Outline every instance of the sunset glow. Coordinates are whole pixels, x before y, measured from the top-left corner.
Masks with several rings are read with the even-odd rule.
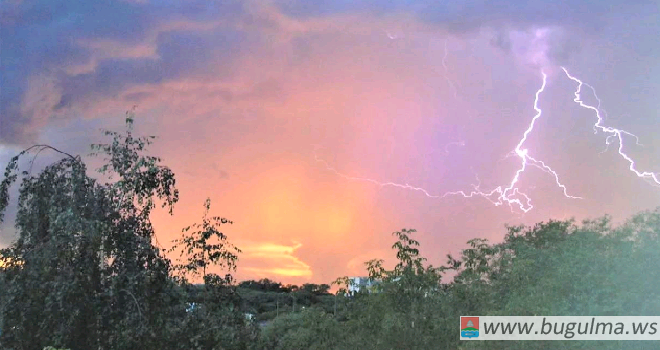
[[[660,171],[659,62],[657,4],[639,0],[623,6],[612,1],[574,7],[542,1],[499,6],[483,1],[478,9],[464,1],[439,3],[424,1],[386,4],[372,1],[207,1],[175,2],[103,0],[93,5],[74,1],[60,7],[47,1],[31,7],[27,1],[8,1],[1,5],[2,61],[0,79],[0,164],[3,168],[15,153],[34,143],[48,144],[87,158],[89,144],[104,141],[100,128],[121,129],[125,112],[137,105],[135,127],[138,134],[159,136],[149,150],[174,171],[182,197],[171,216],[159,210],[152,217],[159,245],[168,248],[184,227],[200,220],[205,197],[212,199],[211,213],[234,221],[221,229],[241,251],[235,276],[240,280],[266,277],[287,283],[328,283],[339,276],[364,274],[363,262],[373,258],[393,259],[391,231],[415,227],[425,255],[435,265],[444,263],[446,254],[466,247],[465,242],[477,236],[500,242],[505,234],[503,224],[531,223],[574,215],[578,220],[608,213],[619,219],[659,205],[660,189],[653,183]],[[580,101],[602,111],[603,125],[634,134],[640,142],[624,134],[625,150],[642,178],[630,170],[630,163],[617,152],[619,145],[603,127],[594,134],[595,112],[576,103],[577,78],[593,87],[599,96],[584,87]],[[0,248],[15,240],[11,219],[0,226]],[[511,185],[505,199],[481,195]],[[34,169],[59,158],[44,151]],[[628,21],[626,13],[639,13],[639,20]],[[8,217],[14,217],[17,208],[9,206]]]

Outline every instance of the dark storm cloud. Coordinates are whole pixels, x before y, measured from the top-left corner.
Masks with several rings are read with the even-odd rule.
[[[400,11],[408,11],[426,5],[421,1],[397,1],[365,0],[358,1],[348,0],[326,1],[287,0],[277,1],[279,8],[287,15],[299,18],[306,18],[326,16],[347,13],[356,13],[385,14]]]
[[[0,4],[0,61],[0,143],[17,143],[26,141],[26,130],[34,120],[47,120],[49,113],[73,106],[79,101],[93,97],[113,97],[124,90],[140,84],[156,84],[185,77],[213,79],[229,76],[235,68],[235,59],[265,41],[256,34],[242,31],[256,27],[265,31],[278,29],[278,15],[257,18],[250,10],[256,7],[270,11],[266,4],[234,0],[218,1],[199,0],[138,2],[102,0],[92,1],[83,0],[60,2],[37,0],[33,1],[7,1]],[[495,28],[523,28],[530,25],[572,26],[592,30],[606,24],[601,19],[610,14],[628,16],[658,13],[657,3],[646,0],[634,0],[626,2],[619,0],[557,2],[548,0],[512,1],[463,0],[442,2],[425,0],[400,1],[358,0],[317,1],[299,0],[274,2],[283,15],[297,19],[346,14],[387,15],[402,13],[415,15],[420,21],[456,32],[469,32],[485,25]],[[30,78],[41,75],[55,77],[54,91],[46,91],[53,106],[24,111],[24,103]],[[563,38],[548,53],[552,58],[564,59],[579,46]],[[154,57],[145,54],[121,55],[121,51],[147,44],[155,47]],[[99,56],[99,48],[84,44],[91,42],[102,44],[109,41],[118,44],[112,54]],[[505,34],[492,41],[498,46],[507,49],[512,45]],[[218,21],[242,24],[238,26],[212,27]],[[87,66],[92,70],[81,72],[67,68]],[[212,26],[201,29],[194,27],[205,23]],[[131,95],[131,102],[137,102],[138,95]],[[302,58],[305,50],[298,48]]]
[[[231,74],[231,63],[235,54],[239,52],[242,46],[249,42],[249,38],[243,33],[234,31],[223,31],[200,34],[177,31],[160,34],[157,41],[157,58],[127,58],[102,60],[92,72],[83,74],[73,75],[63,74],[60,79],[63,92],[61,101],[55,109],[68,107],[77,100],[85,100],[92,96],[114,96],[120,92],[135,85],[146,84],[155,84],[183,77],[202,75],[218,78]],[[218,60],[224,61],[222,65],[211,65]]]
[[[376,0],[311,1],[305,0],[280,0],[277,6],[287,15],[302,18],[318,17],[346,13],[367,13],[376,15],[397,12],[413,13],[426,22],[436,24],[458,32],[474,30],[484,25],[500,26],[557,25],[572,25],[596,29],[602,25],[601,18],[609,14],[625,14],[642,9],[658,13],[657,2],[649,0],[605,0],[597,1],[583,0],[567,1],[545,0],[508,0],[504,1],[472,0],[441,1],[417,0],[383,2]]]
[[[220,71],[208,72],[209,64],[219,60],[229,62],[245,47],[251,46],[251,41],[256,40],[245,33],[231,30],[225,30],[201,34],[182,32],[170,32],[159,35],[158,44],[158,54],[163,63],[165,68],[169,71],[169,75],[174,76],[192,73],[199,73],[202,69],[204,74],[215,73],[211,75],[230,74],[229,64],[220,67]]]
[[[90,73],[71,76],[62,76],[63,97],[57,108],[67,107],[76,99],[86,99],[91,94],[113,95],[121,91],[126,87],[139,83],[157,83],[162,81],[167,72],[163,67],[159,60],[147,58],[139,58],[137,59],[110,59],[100,62],[94,71]]]
[[[531,27],[555,26],[564,27],[589,33],[595,33],[607,26],[607,16],[622,17],[629,17],[631,21],[644,16],[652,16],[657,14],[659,8],[656,1],[648,0],[603,0],[599,1],[583,0],[564,1],[548,0],[508,0],[504,1],[472,0],[441,1],[417,0],[383,2],[377,0],[347,1],[327,1],[283,0],[278,3],[279,8],[288,15],[300,18],[320,17],[345,13],[367,13],[375,16],[400,12],[413,14],[421,21],[447,30],[457,35],[473,32],[485,26],[496,31],[492,42],[495,46],[510,52],[511,46],[508,30],[525,30]],[[552,38],[553,44],[547,53],[549,58],[557,62],[563,62],[573,53],[580,49],[576,39],[566,35]]]
[[[618,0],[590,1],[584,0],[570,1],[537,0],[525,1],[464,1],[444,2],[445,6],[439,6],[435,4],[428,4],[419,14],[422,19],[433,23],[446,24],[448,28],[457,31],[471,30],[484,25],[499,26],[509,26],[521,28],[529,26],[565,25],[578,27],[589,30],[597,29],[604,25],[602,21],[603,17],[612,14],[620,14],[628,12],[632,7],[645,4],[651,4],[651,1],[643,0],[624,1]]]
[[[203,54],[209,42],[203,39],[180,36],[163,37],[158,52],[165,56],[161,62],[148,59],[112,59],[100,62],[95,72],[81,76],[75,76],[64,73],[65,67],[90,63],[93,53],[91,49],[80,44],[79,40],[111,40],[129,45],[143,42],[149,33],[160,25],[174,21],[194,20],[200,22],[240,16],[243,11],[243,4],[238,1],[158,1],[151,3],[135,3],[108,0],[55,2],[54,1],[8,1],[0,4],[0,41],[2,45],[0,52],[0,142],[19,143],[24,135],[22,128],[29,124],[33,116],[21,113],[21,103],[26,93],[29,77],[40,74],[56,74],[64,88],[62,99],[55,107],[66,107],[79,97],[78,93],[114,93],[123,87],[136,83],[154,82],[181,74],[190,69],[201,58],[190,59],[186,53]],[[178,52],[182,57],[174,57]],[[222,40],[215,40],[222,45]]]

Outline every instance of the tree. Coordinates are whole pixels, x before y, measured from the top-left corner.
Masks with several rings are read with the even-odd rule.
[[[260,349],[284,350],[291,349],[316,349],[320,350],[331,349],[340,349],[339,345],[342,341],[342,335],[337,322],[332,316],[316,308],[307,308],[298,313],[292,313],[286,314],[277,318],[265,328],[260,338],[259,345]]]
[[[0,188],[0,213],[4,212],[9,202],[9,188],[18,178],[19,160],[32,152],[51,150],[63,155],[62,159],[48,166],[36,176],[24,171],[19,189],[18,208],[15,223],[19,237],[10,247],[1,251],[6,263],[2,275],[5,290],[1,297],[3,328],[0,343],[4,348],[41,348],[47,345],[64,346],[74,348],[132,348],[156,342],[159,310],[165,306],[163,295],[169,287],[169,262],[152,243],[153,229],[148,218],[158,199],[171,211],[178,198],[174,177],[170,169],[159,164],[161,159],[141,154],[152,138],[134,138],[132,134],[133,117],[129,113],[126,119],[127,131],[123,133],[105,131],[113,140],[110,144],[93,145],[94,155],[104,156],[107,162],[99,171],[117,177],[115,182],[101,183],[88,176],[86,166],[79,156],[74,156],[46,145],[35,145],[13,157],[7,166]]]
[[[215,265],[230,270],[235,270],[238,258],[237,254],[242,252],[229,242],[227,236],[220,231],[219,227],[224,224],[232,224],[232,222],[219,216],[209,217],[209,213],[211,202],[208,197],[203,205],[205,209],[201,225],[196,223],[183,229],[183,236],[174,241],[174,245],[170,250],[170,252],[180,251],[179,257],[185,256],[185,263],[181,263],[175,266],[175,269],[183,272],[184,276],[189,274],[195,276],[199,276],[201,268],[201,276],[205,281],[207,277],[207,268]],[[225,278],[227,283],[231,283],[231,276],[226,274]],[[188,234],[192,227],[194,231]]]
[[[16,220],[18,239],[8,248],[0,250],[0,287],[0,347],[4,349],[41,349],[46,346],[80,349],[217,349],[245,349],[256,335],[254,327],[246,323],[233,289],[227,287],[231,279],[204,273],[205,283],[202,292],[172,275],[174,269],[162,250],[153,244],[154,231],[149,216],[159,200],[170,213],[178,198],[173,171],[161,164],[159,158],[143,154],[154,137],[133,137],[133,114],[126,116],[126,132],[105,131],[112,139],[110,143],[93,145],[93,155],[104,157],[105,164],[98,170],[111,180],[105,183],[89,176],[81,158],[46,145],[33,146],[13,157],[7,166],[0,188],[0,216],[10,203],[10,187],[21,177]],[[203,264],[189,265],[203,269],[210,264],[234,267],[237,251],[216,228],[216,219],[205,216],[202,224],[194,225],[196,237],[183,237],[181,242],[190,242],[193,249],[201,248]],[[19,169],[19,161],[34,152],[36,156],[47,149],[64,156],[35,175]],[[198,312],[186,312],[193,298],[204,300],[204,308]],[[212,237],[221,237],[220,245],[207,241]],[[211,204],[206,201],[207,212]]]
[[[190,342],[190,346],[197,349],[216,349],[220,345],[224,349],[246,349],[250,343],[256,339],[256,327],[246,320],[241,308],[242,301],[233,284],[233,278],[229,272],[223,278],[215,273],[208,273],[208,269],[215,266],[225,269],[230,272],[235,270],[240,250],[228,241],[228,237],[218,229],[224,224],[232,224],[229,220],[217,216],[209,217],[211,201],[207,198],[204,204],[204,214],[201,223],[196,223],[183,229],[181,238],[175,240],[170,252],[179,252],[180,263],[174,266],[174,270],[181,274],[179,281],[184,289],[188,290],[189,300],[198,306],[191,312],[184,325]],[[187,276],[202,277],[204,285],[188,285]]]
[[[436,347],[438,343],[438,334],[443,334],[437,326],[442,325],[442,316],[435,307],[442,298],[441,281],[442,270],[425,263],[426,259],[419,254],[419,242],[412,238],[415,230],[403,229],[392,234],[397,238],[391,249],[396,250],[397,264],[391,271],[383,267],[384,260],[373,259],[365,263],[370,279],[378,282],[370,292],[353,294],[348,305],[348,319],[345,323],[346,341],[342,348],[384,349],[389,348],[423,349]],[[350,281],[346,278],[339,278],[334,283],[348,287]]]

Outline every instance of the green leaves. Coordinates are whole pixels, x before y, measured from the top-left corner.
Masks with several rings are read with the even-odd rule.
[[[3,288],[0,298],[0,312],[4,330],[13,329],[0,335],[0,348],[39,348],[52,344],[63,344],[73,348],[130,349],[146,345],[160,332],[168,309],[164,296],[172,285],[169,261],[162,257],[151,241],[154,232],[148,217],[156,197],[171,206],[178,198],[173,172],[159,163],[158,158],[142,154],[148,141],[131,136],[132,120],[127,120],[127,133],[107,132],[113,143],[92,147],[108,162],[99,169],[116,177],[116,182],[100,183],[87,175],[85,165],[80,158],[46,145],[34,145],[10,160],[0,187],[0,213],[4,213],[9,201],[9,188],[19,177],[19,160],[34,152],[34,156],[29,161],[30,168],[23,172],[17,201],[18,209],[15,224],[19,236],[15,242],[1,253],[5,262],[0,272]],[[38,154],[47,150],[62,154],[64,158],[47,166],[33,176],[31,166]]]
[[[445,267],[437,268],[428,265],[419,254],[419,242],[413,239],[414,230],[403,230],[393,233],[397,240],[393,245],[398,261],[393,270],[383,269],[383,260],[375,259],[365,263],[370,277],[381,280],[377,293],[356,295],[346,298],[346,321],[339,324],[345,341],[335,348],[388,349],[471,348],[478,349],[586,349],[593,348],[593,342],[553,342],[554,346],[540,342],[459,342],[457,321],[460,315],[652,315],[660,312],[660,296],[656,281],[660,279],[660,209],[638,214],[618,227],[613,227],[609,217],[585,221],[579,226],[573,220],[561,221],[552,220],[531,226],[508,226],[503,242],[494,244],[484,239],[472,239],[458,257],[449,256]],[[441,274],[449,271],[456,273],[451,283],[440,284]],[[610,342],[606,344],[598,344],[598,348],[617,349],[623,347],[620,343]],[[346,285],[349,279],[338,279],[337,284]]]
[[[201,224],[197,223],[187,227],[182,230],[182,237],[173,241],[175,245],[168,251],[173,252],[179,252],[179,257],[184,257],[183,262],[180,258],[180,263],[175,266],[175,269],[181,272],[184,277],[188,275],[205,278],[208,267],[216,266],[230,271],[235,270],[238,255],[241,251],[230,243],[226,235],[219,230],[220,226],[233,223],[229,220],[217,216],[209,217],[209,213],[211,205],[211,200],[207,198],[204,204],[204,212]],[[192,228],[193,232],[189,232]]]
[[[307,308],[298,313],[289,313],[277,318],[263,330],[262,336],[260,340],[259,348],[271,349],[275,350],[280,349],[316,349],[320,350],[333,349],[342,342],[343,335],[336,320],[330,315],[317,308]]]
[[[105,183],[88,176],[86,164],[78,157],[43,144],[30,147],[9,161],[0,184],[0,220],[10,201],[10,187],[19,181],[16,222],[18,239],[0,252],[0,347],[4,349],[41,349],[50,345],[75,349],[246,349],[256,344],[257,329],[240,310],[246,303],[237,292],[231,274],[212,274],[214,268],[235,271],[240,250],[230,243],[221,226],[233,223],[224,217],[210,215],[211,200],[205,200],[202,221],[184,228],[170,251],[179,253],[179,263],[174,266],[153,243],[154,232],[149,217],[158,200],[171,211],[178,198],[174,173],[157,157],[144,154],[153,137],[133,136],[133,115],[128,113],[125,132],[106,131],[112,141],[92,147],[106,162],[98,170],[113,179]],[[472,239],[458,257],[448,256],[447,266],[433,267],[420,253],[420,243],[413,238],[417,231],[404,229],[393,233],[397,264],[388,270],[380,258],[365,263],[369,277],[380,282],[370,293],[346,294],[351,281],[347,276],[333,282],[341,287],[337,295],[327,295],[329,285],[304,284],[299,288],[265,280],[241,284],[244,288],[261,291],[248,306],[257,313],[280,315],[263,331],[259,347],[270,349],[419,349],[494,348],[523,349],[548,348],[542,343],[458,342],[458,316],[463,315],[651,315],[660,313],[660,293],[656,287],[660,277],[660,209],[639,214],[615,228],[608,216],[578,225],[570,221],[550,221],[530,226],[509,226],[502,242],[494,244],[484,239]],[[34,173],[30,164],[44,150],[61,154],[63,158]],[[189,285],[185,275],[201,276],[205,285]],[[594,344],[558,343],[561,348],[582,349]],[[444,272],[455,272],[453,282],[441,284]],[[621,348],[621,344],[612,343],[601,348]],[[27,158],[29,167],[22,170],[22,160]]]
[[[109,175],[114,174],[120,177],[113,185],[118,200],[116,203],[119,208],[130,208],[135,207],[143,216],[148,216],[154,207],[154,199],[161,199],[163,208],[167,207],[170,214],[172,214],[173,206],[179,199],[179,193],[175,186],[176,184],[174,173],[167,167],[160,165],[161,158],[141,154],[152,141],[153,136],[136,138],[132,135],[133,121],[134,117],[133,112],[128,112],[126,118],[126,132],[122,133],[111,131],[105,131],[106,136],[112,136],[112,142],[107,144],[95,144],[91,146],[94,156],[102,156],[107,163],[100,167],[97,171]],[[124,202],[130,199],[130,203]]]

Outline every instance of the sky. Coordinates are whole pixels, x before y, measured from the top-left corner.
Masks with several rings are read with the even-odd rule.
[[[159,137],[150,150],[174,170],[182,196],[171,217],[164,211],[153,214],[158,243],[167,248],[183,227],[201,220],[204,198],[212,199],[211,213],[234,221],[224,231],[240,249],[237,279],[269,278],[288,283],[327,283],[340,276],[365,275],[364,262],[376,257],[394,263],[392,232],[405,228],[416,228],[422,254],[434,265],[444,264],[446,253],[458,254],[473,237],[502,241],[506,224],[530,224],[551,219],[585,219],[611,214],[616,221],[659,205],[660,188],[653,176],[660,171],[660,84],[659,4],[654,1],[477,1],[305,1],[172,1],[4,1],[0,5],[0,165],[4,166],[11,156],[33,143],[46,143],[71,153],[89,154],[89,144],[102,141],[101,128],[121,129],[126,111],[136,106],[136,131]],[[6,246],[16,237],[9,222],[0,230],[0,245]],[[574,100],[579,81],[570,79],[562,67],[582,82],[579,101],[596,109],[587,109]],[[52,154],[39,159],[44,163],[57,159]]]

